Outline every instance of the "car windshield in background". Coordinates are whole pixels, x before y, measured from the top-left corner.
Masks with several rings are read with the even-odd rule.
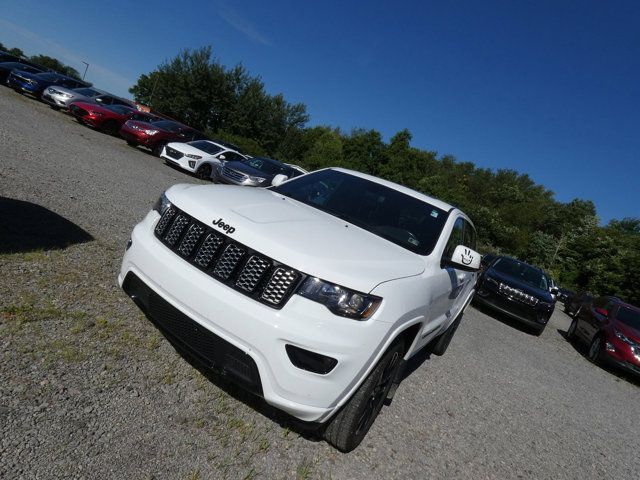
[[[125,115],[127,114],[135,111],[134,109],[121,105],[109,105],[103,107],[105,108],[119,114]]]
[[[89,97],[94,97],[100,95],[100,92],[90,88],[79,88],[74,90],[74,92],[76,92],[80,94],[81,95]]]
[[[307,174],[295,180],[271,188],[272,190],[345,220],[393,243],[420,255],[427,255],[431,253],[441,233],[448,216],[447,212],[430,204],[375,182],[342,172],[331,170],[325,170]]]
[[[626,325],[630,327],[640,331],[640,312],[630,309],[631,308],[621,306],[619,310],[616,318]]]
[[[210,142],[203,140],[198,140],[196,141],[188,142],[188,145],[203,151],[207,153],[212,155],[216,154],[222,150],[222,148]]]
[[[244,163],[266,174],[274,176],[280,174],[286,175],[288,178],[292,178],[295,175],[291,168],[283,164],[281,164],[270,159],[262,158],[258,158],[245,159]]]
[[[182,127],[182,125],[178,124],[179,123],[163,120],[159,121],[153,122],[154,126],[172,132],[178,132]]]
[[[54,81],[63,78],[63,77],[58,74],[52,73],[42,73],[37,75],[37,78],[47,81]]]
[[[549,289],[549,285],[546,277],[543,272],[525,263],[512,259],[503,257],[498,259],[492,266],[495,271],[514,277],[523,282],[545,291]]]

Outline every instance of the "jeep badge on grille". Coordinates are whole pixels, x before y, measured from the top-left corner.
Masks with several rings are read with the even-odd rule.
[[[221,218],[219,219],[213,223],[213,225],[218,227],[223,230],[228,234],[230,235],[235,232],[235,228],[228,224],[224,223],[223,219]]]

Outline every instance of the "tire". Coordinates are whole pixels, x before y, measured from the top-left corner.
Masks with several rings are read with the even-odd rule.
[[[576,339],[577,319],[574,318],[571,323],[569,328],[567,331],[567,337],[569,341],[575,341]]]
[[[206,163],[203,163],[198,169],[195,174],[197,178],[204,180],[210,180],[211,178],[212,168],[210,164]]]
[[[454,322],[449,326],[447,330],[434,340],[430,349],[429,349],[431,353],[438,356],[442,356],[446,351],[457,329],[461,322],[463,314],[461,312]]]
[[[596,334],[589,345],[589,349],[587,353],[589,359],[592,363],[597,364],[601,358],[601,354],[603,345],[603,339],[600,334]]]
[[[133,147],[137,147],[137,143],[136,142],[127,140],[126,142],[128,146]]]
[[[158,143],[153,146],[152,151],[153,154],[158,157],[160,156],[165,145],[164,143]]]
[[[50,108],[54,110],[55,111],[59,111],[60,109],[60,107],[54,105],[50,105]]]
[[[116,134],[118,130],[118,126],[117,122],[111,120],[106,122],[101,126],[101,131],[106,134],[109,135],[114,135]]]
[[[400,341],[396,341],[386,352],[354,394],[330,422],[324,432],[324,439],[339,450],[343,452],[348,452],[356,448],[363,440],[378,414],[396,377],[404,351],[404,344]]]

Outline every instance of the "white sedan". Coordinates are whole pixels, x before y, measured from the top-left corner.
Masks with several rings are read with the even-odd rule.
[[[160,157],[165,159],[168,164],[174,165],[194,174],[199,178],[204,179],[210,179],[212,171],[218,167],[224,162],[228,161],[243,160],[247,158],[232,148],[232,146],[224,143],[207,140],[198,140],[186,143],[173,142],[168,144],[164,147]]]

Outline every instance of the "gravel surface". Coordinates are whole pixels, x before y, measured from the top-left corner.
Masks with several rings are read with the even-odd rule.
[[[163,189],[178,182],[200,182],[141,150],[128,147],[124,141],[95,132],[41,103],[0,86],[0,393],[0,479],[107,478],[123,479],[314,478],[353,479],[394,478],[637,478],[640,471],[639,381],[592,364],[563,337],[570,319],[558,308],[543,335],[538,338],[491,314],[470,307],[446,355],[413,362],[414,370],[402,383],[391,406],[385,407],[362,445],[350,454],[339,453],[324,442],[308,437],[263,403],[188,363],[115,285],[124,244],[134,224],[144,216]]]

